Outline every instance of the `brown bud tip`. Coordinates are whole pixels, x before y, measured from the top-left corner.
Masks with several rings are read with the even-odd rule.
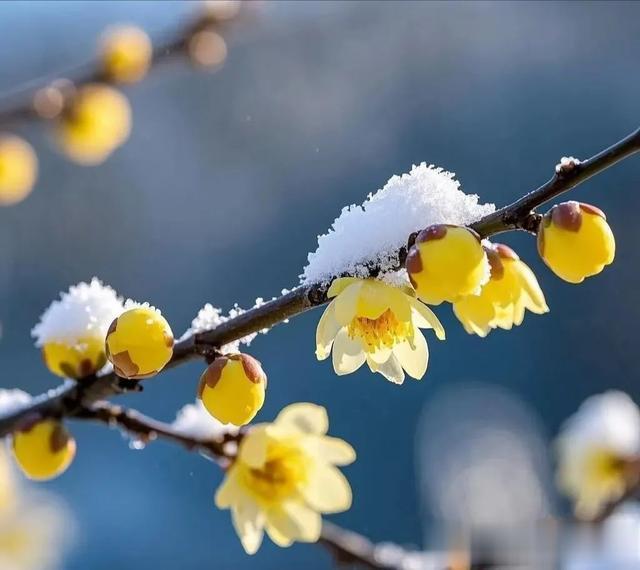
[[[407,256],[405,263],[406,268],[409,274],[415,274],[421,272],[423,268],[422,262],[419,249],[414,246],[410,250]]]
[[[519,259],[519,256],[511,248],[504,244],[495,244],[494,247],[497,252],[501,258],[506,259],[514,260],[514,261]]]
[[[198,397],[201,398],[205,387],[214,388],[220,379],[222,372],[230,357],[224,356],[219,356],[206,369],[201,376],[198,391]]]
[[[550,212],[552,222],[558,227],[568,231],[575,232],[579,231],[582,221],[582,216],[579,202],[571,201],[554,206]]]
[[[448,225],[444,224],[437,224],[429,227],[419,232],[416,238],[416,243],[421,243],[434,240],[438,240],[444,238],[447,232]]]
[[[57,453],[65,449],[68,443],[71,438],[68,432],[65,427],[61,424],[57,424],[54,429],[51,435],[50,442],[50,448],[53,453]]]
[[[581,210],[584,212],[601,217],[602,219],[606,220],[606,215],[602,210],[595,206],[589,204],[583,203],[579,204]]]
[[[256,384],[260,383],[262,381],[266,382],[266,376],[261,366],[261,363],[256,359],[246,354],[240,354],[239,356],[241,360],[243,368],[246,374],[250,381]]]
[[[504,272],[504,267],[499,253],[496,246],[492,247],[484,247],[485,252],[490,266],[490,271],[491,279],[498,280],[502,279]]]

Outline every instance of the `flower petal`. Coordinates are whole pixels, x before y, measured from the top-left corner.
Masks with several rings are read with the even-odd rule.
[[[374,320],[380,317],[386,311],[390,308],[390,300],[393,294],[394,288],[381,282],[372,279],[368,279],[363,282],[358,298],[357,309],[357,316]]]
[[[275,422],[279,427],[288,428],[292,428],[300,432],[307,434],[322,435],[326,433],[328,429],[328,416],[325,408],[321,406],[309,403],[295,403],[284,408],[278,415]]]
[[[351,373],[358,369],[365,362],[365,354],[360,344],[357,340],[351,339],[345,329],[341,329],[335,339],[332,354],[333,365],[336,374],[343,375]]]
[[[352,494],[350,486],[346,478],[337,468],[318,461],[310,472],[309,479],[306,484],[300,487],[300,492],[309,506],[318,511],[324,513],[335,513],[344,511],[350,508],[352,501]]]
[[[367,359],[374,362],[378,365],[385,363],[388,360],[392,353],[392,347],[381,346],[383,347],[376,348],[373,352],[367,352]]]
[[[226,509],[239,500],[239,496],[242,492],[234,472],[234,467],[232,466],[228,471],[224,480],[218,488],[215,494],[214,501],[217,508],[222,509]]]
[[[267,523],[271,527],[282,537],[291,540],[295,540],[303,542],[314,542],[319,539],[321,530],[321,516],[316,512],[300,501],[291,500],[281,504],[277,507],[269,510],[267,514]]]
[[[534,274],[526,264],[520,262],[519,270],[522,286],[524,290],[533,303],[527,304],[527,308],[532,312],[540,315],[549,311],[544,295]]]
[[[259,548],[263,538],[264,516],[256,503],[247,497],[243,497],[242,501],[233,505],[231,509],[233,525],[247,554],[254,554]]]
[[[362,280],[348,285],[335,299],[335,317],[339,324],[344,327],[348,326],[356,315],[357,311],[359,295],[363,285]]]
[[[279,528],[270,523],[268,515],[267,518],[265,528],[266,531],[271,540],[277,545],[285,548],[291,546],[294,540],[288,536],[284,535]]]
[[[268,437],[267,426],[262,425],[251,428],[240,444],[238,458],[240,461],[252,468],[261,468],[264,464],[266,460],[267,452]]]
[[[321,436],[317,437],[311,436],[306,438],[305,445],[310,455],[328,463],[335,465],[347,465],[353,462],[356,457],[356,453],[352,446],[342,439],[326,436]]]
[[[429,353],[427,343],[422,332],[416,329],[414,336],[414,348],[406,341],[395,346],[393,352],[406,372],[412,377],[416,379],[421,379],[426,372],[429,358]]]
[[[395,355],[391,354],[390,358],[386,362],[381,364],[374,363],[368,359],[368,363],[372,371],[381,373],[387,380],[397,384],[402,384],[405,376],[403,369]]]
[[[333,342],[341,326],[337,321],[335,317],[335,301],[332,301],[323,313],[318,323],[316,331],[316,356],[318,360],[324,360],[329,356]]]
[[[327,297],[330,298],[336,297],[350,285],[354,283],[363,281],[362,279],[353,277],[344,277],[335,279],[331,284],[327,293]]]
[[[445,330],[438,318],[428,306],[416,299],[408,297],[409,301],[415,312],[412,312],[414,323],[421,328],[432,328],[439,340],[445,340]]]

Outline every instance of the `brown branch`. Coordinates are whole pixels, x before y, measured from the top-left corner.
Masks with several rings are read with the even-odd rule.
[[[502,208],[470,226],[483,237],[518,229],[534,232],[540,217],[533,210],[538,207],[640,150],[640,128],[630,135],[585,161],[559,169],[550,180],[537,189],[511,204]],[[197,358],[210,356],[220,346],[240,339],[248,334],[258,332],[327,302],[328,282],[300,287],[282,296],[230,319],[211,330],[197,334],[176,344],[173,357],[167,369]],[[41,395],[28,406],[0,417],[0,437],[10,434],[25,416],[38,415],[57,418],[73,416],[95,402],[128,391],[142,388],[139,384],[120,378],[113,373],[100,376],[92,376],[74,384],[69,384],[54,392]],[[406,259],[407,248],[403,247],[398,252],[400,264]],[[371,275],[377,274],[379,268],[372,264],[369,268]],[[415,236],[409,236],[409,245]]]
[[[114,84],[120,87],[124,86],[105,73],[100,60],[93,60],[67,69],[47,77],[34,80],[14,92],[0,96],[0,125],[4,128],[14,123],[32,120],[39,120],[43,118],[35,106],[36,97],[42,90],[56,85],[57,81],[63,80],[76,88],[80,86],[95,82]],[[194,18],[189,19],[172,32],[163,35],[167,36],[154,43],[150,68],[156,68],[188,53],[190,41],[196,33],[205,30],[224,32],[233,21],[229,19],[216,17],[216,12],[205,9],[203,4],[201,12]],[[71,100],[74,90],[66,88],[55,89],[64,100],[62,105],[63,109]]]

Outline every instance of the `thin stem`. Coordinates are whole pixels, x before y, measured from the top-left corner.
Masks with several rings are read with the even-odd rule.
[[[521,229],[534,232],[540,216],[533,212],[535,208],[560,195],[640,150],[640,128],[623,139],[589,159],[578,164],[559,169],[549,181],[518,200],[471,225],[483,237],[488,237],[502,232]],[[173,357],[167,368],[171,368],[200,357],[207,356],[219,347],[303,313],[310,309],[327,303],[327,283],[299,287],[280,297],[230,319],[211,330],[199,333],[176,344]],[[141,388],[139,384],[120,378],[113,373],[86,378],[77,383],[66,385],[56,391],[39,396],[29,405],[8,414],[0,415],[0,437],[10,434],[24,418],[36,416],[59,418],[73,416],[83,409],[98,401],[114,395]],[[407,248],[403,247],[397,252],[401,264],[406,257]],[[380,270],[377,266],[371,266],[370,271],[373,276]]]

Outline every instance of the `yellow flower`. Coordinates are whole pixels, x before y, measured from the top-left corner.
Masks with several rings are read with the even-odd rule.
[[[554,206],[544,217],[538,231],[538,251],[547,266],[559,277],[571,283],[580,283],[587,277],[600,273],[605,266],[613,262],[615,255],[615,239],[603,212],[594,206],[573,201]]]
[[[198,395],[206,409],[212,416],[222,423],[230,423],[238,426],[247,424],[253,419],[264,403],[267,378],[258,360],[246,354],[236,354],[217,357],[201,376]]]
[[[148,35],[141,29],[135,26],[119,26],[106,32],[102,39],[101,50],[102,65],[105,73],[112,80],[124,83],[132,83],[141,80],[147,72],[151,61],[152,53],[152,46]]]
[[[549,312],[544,296],[532,271],[510,248],[502,244],[490,244],[484,247],[491,269],[490,279],[483,287],[479,295],[470,295],[462,298],[453,304],[454,313],[468,333],[485,337],[492,329],[499,328],[510,330],[514,325],[519,326],[524,319],[525,309],[537,314]]]
[[[413,378],[420,379],[426,371],[428,362],[428,347],[420,328],[432,328],[440,340],[444,339],[445,335],[442,325],[432,311],[414,297],[411,288],[401,289],[373,279],[341,278],[334,280],[327,294],[329,298],[336,297],[329,305],[319,321],[316,332],[316,355],[319,360],[325,360],[333,350],[333,364],[336,374],[342,375],[354,372],[366,361],[372,371],[381,373],[390,381],[400,384],[404,379],[404,370]]]
[[[127,99],[118,91],[105,85],[97,84],[90,84],[81,88],[75,96],[70,106],[57,122],[56,132],[57,140],[65,154],[71,159],[81,164],[92,165],[101,163],[118,147],[125,142],[129,135],[131,127],[131,111]]]
[[[46,365],[51,372],[62,377],[77,379],[84,378],[98,371],[106,364],[107,360],[104,348],[104,342],[102,338],[88,336],[79,338],[75,343],[61,342],[48,342],[43,345],[43,357]]]
[[[12,205],[21,201],[29,195],[34,185],[37,176],[38,164],[36,155],[31,146],[25,140],[13,135],[5,134],[0,136],[0,206]]]
[[[640,412],[629,396],[621,392],[612,391],[593,396],[581,405],[579,411],[566,422],[557,441],[558,463],[558,482],[561,489],[575,500],[575,511],[578,517],[589,520],[595,518],[610,503],[623,497],[629,486],[635,484],[640,463]]]
[[[163,369],[172,357],[174,341],[173,333],[168,323],[155,308],[147,306],[140,306],[126,311],[114,320],[109,328],[105,343],[107,357],[112,363],[117,374],[122,377],[132,379],[140,379],[154,376]]]
[[[406,259],[406,267],[412,284],[418,297],[426,303],[437,305],[445,301],[454,302],[463,296],[479,293],[481,286],[488,280],[489,272],[487,260],[478,235],[468,228],[443,224],[431,226],[419,233]]]
[[[25,475],[31,479],[43,481],[51,479],[60,475],[68,468],[75,456],[76,450],[75,441],[60,422],[52,420],[43,420],[27,425],[14,433],[12,443],[13,452],[16,462]]]
[[[352,498],[349,482],[335,466],[351,464],[356,458],[352,447],[343,440],[326,436],[329,421],[324,407],[306,403],[297,403],[284,408],[273,423],[255,425],[240,442],[237,458],[233,462],[215,496],[216,507],[223,509],[230,508],[234,526],[246,552],[253,555],[262,543],[264,529],[276,545],[284,547],[291,545],[294,541],[313,542],[318,541],[321,530],[321,514],[341,512],[350,509]]]

